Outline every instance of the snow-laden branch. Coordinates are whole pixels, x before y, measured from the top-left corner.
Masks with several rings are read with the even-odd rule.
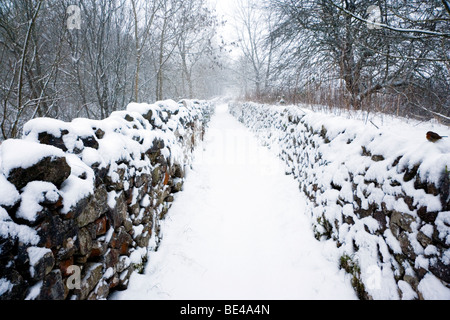
[[[346,14],[360,21],[367,23],[368,25],[372,25],[376,27],[384,28],[393,31],[403,33],[417,33],[426,35],[431,36],[436,36],[441,37],[450,38],[450,33],[445,33],[427,30],[417,29],[405,28],[395,27],[382,23],[367,20],[340,6],[336,4],[331,0],[329,1],[332,5],[340,10]]]

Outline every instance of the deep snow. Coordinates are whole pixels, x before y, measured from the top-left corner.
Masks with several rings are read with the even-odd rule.
[[[356,299],[356,295],[350,284],[350,276],[338,268],[338,253],[334,242],[318,241],[314,238],[309,218],[304,213],[306,204],[304,196],[298,189],[298,183],[290,176],[285,175],[284,165],[273,153],[262,147],[251,133],[227,112],[227,105],[222,105],[217,108],[202,146],[197,149],[192,170],[188,170],[183,192],[177,194],[173,205],[162,224],[163,239],[157,252],[149,252],[149,261],[143,274],[133,273],[127,290],[113,294],[110,299],[168,299],[189,300],[244,299],[248,300],[259,299],[285,300],[296,299]]]

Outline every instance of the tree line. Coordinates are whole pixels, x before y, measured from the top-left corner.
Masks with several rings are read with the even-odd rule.
[[[424,119],[434,118],[441,122],[450,123],[450,0],[233,0],[234,12],[228,24],[234,26],[235,39],[223,41],[218,32],[225,23],[210,6],[209,0],[0,0],[0,140],[19,137],[24,123],[36,117],[49,117],[68,121],[77,117],[103,119],[113,111],[124,109],[129,102],[149,102],[166,99],[197,98],[204,99],[224,93],[226,89],[246,99],[268,102],[304,103],[371,112],[381,112]],[[230,56],[230,49],[240,54]]]
[[[218,93],[220,86],[217,80],[211,78],[221,70],[221,43],[216,30],[222,23],[204,0],[13,0],[0,0],[0,140],[20,136],[23,123],[35,117],[51,117],[68,121],[77,117],[101,119],[107,117],[112,111],[124,109],[130,101],[149,102],[171,98],[205,98]]]
[[[423,119],[435,118],[443,122],[450,121],[450,2],[446,0],[264,0],[237,0],[238,6],[236,17],[244,27],[239,27],[240,34],[238,43],[242,52],[236,69],[242,71],[240,79],[241,95],[248,99],[275,102],[282,100],[291,103],[302,103],[318,104],[355,110],[376,111],[395,114],[401,116],[412,116]]]

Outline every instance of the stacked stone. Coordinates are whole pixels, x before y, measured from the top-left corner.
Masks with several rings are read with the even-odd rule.
[[[201,140],[204,124],[204,115],[213,112],[212,106],[207,102],[188,101],[188,108],[181,102],[166,101],[151,105],[141,106],[140,110],[116,112],[103,121],[79,119],[69,124],[47,119],[36,119],[25,126],[24,141],[31,145],[38,145],[52,151],[50,156],[41,158],[25,168],[18,166],[4,175],[6,185],[18,195],[11,201],[0,205],[0,299],[106,299],[113,290],[125,290],[133,270],[141,271],[146,261],[148,248],[156,249],[160,240],[160,223],[171,206],[175,193],[181,191],[184,180],[186,167],[190,165],[193,149]],[[38,211],[30,218],[25,218],[19,213],[25,202],[25,193],[33,183],[47,183],[36,201]],[[5,142],[8,146],[24,142],[19,140]]]
[[[316,238],[320,240],[334,240],[342,253],[341,266],[353,275],[352,283],[361,299],[377,298],[386,299],[407,297],[423,299],[420,283],[426,276],[433,275],[445,286],[450,287],[450,263],[448,258],[450,250],[450,227],[448,218],[450,209],[450,175],[446,166],[431,156],[415,157],[417,151],[385,146],[387,152],[383,152],[383,142],[387,140],[393,145],[403,146],[395,137],[366,127],[361,130],[361,124],[350,120],[339,120],[339,126],[331,116],[318,115],[296,108],[261,105],[247,103],[232,105],[230,109],[232,114],[253,131],[265,145],[272,146],[286,165],[286,172],[295,176],[299,183],[299,187],[309,200],[308,208]],[[399,288],[388,293],[379,288],[370,291],[370,272],[375,267],[383,273],[383,283],[391,283]],[[430,167],[439,175],[432,180],[427,171]]]

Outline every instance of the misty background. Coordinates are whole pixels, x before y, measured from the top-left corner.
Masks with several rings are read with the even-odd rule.
[[[49,117],[69,121],[78,117],[102,119],[114,111],[124,109],[131,102],[151,102],[168,99],[209,99],[220,96],[269,103],[307,104],[349,110],[361,110],[436,121],[448,124],[450,119],[450,6],[449,0],[407,1],[316,0],[188,0],[0,0],[0,140],[21,137],[23,124],[36,117]]]

